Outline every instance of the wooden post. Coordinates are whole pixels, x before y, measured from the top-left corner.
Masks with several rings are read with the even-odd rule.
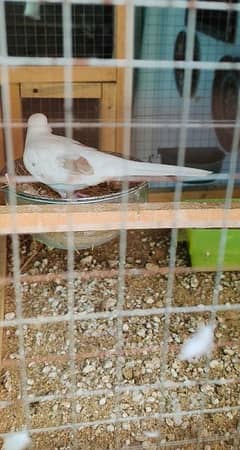
[[[115,58],[121,59],[125,57],[125,33],[126,11],[126,6],[117,6],[116,9],[115,32]],[[116,113],[117,111],[116,118],[117,122],[122,122],[124,115],[124,78],[125,68],[117,68],[117,86]],[[117,126],[116,131],[116,151],[119,153],[123,153],[123,128]]]
[[[10,101],[11,121],[13,122],[17,122],[21,123],[22,121],[22,112],[21,103],[20,88],[20,84],[10,84]],[[24,144],[23,139],[23,129],[21,128],[12,128],[13,152],[14,150],[14,159],[22,158]]]
[[[100,121],[104,123],[107,122],[115,122],[116,118],[116,83],[102,83],[102,91],[101,106]],[[100,149],[104,151],[115,152],[116,131],[115,127],[104,127],[100,131]]]
[[[0,133],[0,172],[3,167],[4,167],[6,163],[5,160],[5,154],[4,141],[3,128],[1,128]],[[2,123],[2,112],[0,107],[0,120]]]

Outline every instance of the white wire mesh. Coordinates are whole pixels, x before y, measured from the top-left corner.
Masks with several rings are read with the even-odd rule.
[[[183,187],[181,180],[176,183],[174,194],[174,218],[171,232],[169,265],[163,271],[167,280],[163,306],[147,308],[125,308],[126,276],[141,277],[142,273],[134,269],[131,273],[126,269],[127,242],[126,213],[129,207],[127,196],[120,204],[122,219],[120,234],[119,267],[115,272],[101,271],[84,274],[74,270],[75,262],[74,246],[73,217],[69,214],[67,241],[67,271],[61,274],[52,272],[52,281],[59,276],[67,281],[67,310],[64,314],[24,317],[22,303],[22,282],[44,283],[44,273],[38,278],[21,274],[20,253],[18,230],[13,229],[17,212],[16,183],[19,179],[14,173],[12,127],[25,126],[24,122],[15,124],[11,119],[9,71],[11,67],[30,66],[64,66],[64,122],[53,123],[56,128],[65,127],[67,136],[72,137],[73,127],[95,127],[100,129],[106,125],[103,121],[76,123],[73,118],[72,71],[75,61],[73,57],[71,32],[72,28],[71,4],[92,5],[92,0],[62,2],[63,36],[63,57],[17,57],[8,55],[4,3],[0,1],[1,39],[1,54],[0,59],[1,73],[2,123],[6,146],[6,165],[12,188],[9,200],[9,207],[13,223],[12,245],[13,263],[13,276],[0,282],[14,283],[16,302],[16,319],[0,320],[0,326],[7,330],[11,327],[16,327],[18,332],[18,361],[3,360],[2,368],[18,367],[21,384],[20,398],[0,400],[0,409],[4,410],[8,406],[15,406],[19,403],[23,406],[24,416],[22,427],[32,434],[74,431],[74,438],[64,448],[78,448],[77,432],[85,428],[115,425],[114,448],[143,448],[130,441],[124,446],[121,437],[122,424],[143,423],[172,419],[175,426],[182,417],[200,417],[198,429],[194,436],[185,436],[183,440],[173,435],[167,443],[163,432],[157,440],[157,448],[170,447],[208,448],[204,444],[223,445],[232,439],[229,448],[239,448],[239,429],[231,430],[231,436],[226,428],[220,435],[215,431],[207,436],[203,435],[206,417],[219,414],[236,416],[239,411],[239,404],[228,403],[209,408],[206,403],[206,392],[200,388],[204,386],[225,387],[239,385],[239,376],[223,376],[212,377],[209,370],[211,359],[201,365],[202,377],[196,380],[185,375],[179,380],[172,380],[168,368],[169,353],[175,345],[171,340],[171,321],[173,316],[188,315],[215,321],[218,314],[239,313],[240,304],[226,301],[222,304],[219,300],[227,235],[226,220],[231,206],[238,163],[240,103],[239,98],[228,174],[219,176],[227,181],[224,204],[225,213],[218,252],[217,270],[215,276],[210,304],[176,305],[174,301],[174,285],[177,272],[176,257],[178,238],[178,225]],[[126,20],[124,33],[126,50],[124,58],[84,58],[84,66],[124,68],[126,72],[124,90],[125,105],[122,122],[107,123],[112,128],[123,127],[123,151],[128,158],[131,153],[130,140],[131,130],[144,128],[160,130],[166,128],[180,130],[178,165],[184,164],[188,128],[195,128],[203,130],[218,127],[232,128],[232,124],[206,123],[204,119],[194,121],[190,116],[191,81],[194,69],[209,70],[232,70],[233,63],[214,61],[193,61],[194,47],[194,37],[196,29],[196,9],[223,11],[240,11],[240,5],[236,3],[210,2],[195,2],[188,15],[186,51],[185,61],[146,59],[135,59],[133,44],[135,7],[186,8],[189,2],[175,1],[149,0],[147,6],[145,1],[132,0],[108,2],[113,6],[126,5]],[[132,120],[131,103],[133,92],[133,69],[160,69],[165,70],[174,68],[185,69],[181,120],[156,122],[143,118],[142,123]],[[162,330],[162,339],[146,348],[153,356],[157,351],[161,356],[161,368],[158,381],[153,383],[123,384],[124,359],[135,352],[137,356],[144,354],[145,348],[125,348],[124,319],[163,317]],[[84,278],[106,278],[110,275],[118,279],[117,301],[112,311],[76,312],[75,307],[77,301],[74,288],[74,281],[84,282]],[[37,362],[68,362],[70,370],[70,388],[68,392],[55,392],[43,395],[39,392],[29,394],[27,367]],[[61,354],[41,354],[29,357],[26,353],[25,336],[26,327],[49,326],[53,324],[67,325],[68,352]],[[114,386],[103,388],[78,388],[77,379],[78,363],[85,354],[86,358],[100,357],[116,361],[116,381]],[[113,349],[97,348],[88,352],[76,350],[77,321],[93,323],[101,320],[116,322],[115,332],[116,340]],[[70,420],[54,425],[33,426],[30,405],[40,402],[44,411],[44,402],[70,401]],[[79,420],[76,409],[79,400],[98,396],[113,397],[114,406],[108,417]],[[159,403],[156,410],[122,413],[122,404],[126,394],[160,391]],[[194,388],[200,389],[200,398],[195,407],[179,409],[177,404],[169,409],[161,403],[161,397],[170,396],[170,391]],[[240,71],[240,62],[234,62],[234,68]],[[104,2],[95,0],[93,4],[102,6]],[[24,181],[33,182],[32,177],[23,177]],[[126,181],[122,189],[129,187]],[[224,348],[224,344],[219,343],[219,348]],[[7,433],[0,431],[2,438]],[[153,444],[150,440],[148,449]],[[83,62],[79,57],[78,64]]]

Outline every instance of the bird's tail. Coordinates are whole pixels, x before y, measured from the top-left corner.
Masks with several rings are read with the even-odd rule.
[[[202,177],[207,176],[211,174],[211,172],[204,170],[187,167],[176,166],[170,165],[142,162],[129,161],[128,170],[128,176],[140,176],[138,177],[145,176],[167,176],[190,177]]]

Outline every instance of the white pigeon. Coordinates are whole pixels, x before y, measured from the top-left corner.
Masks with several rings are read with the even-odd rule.
[[[194,359],[198,359],[205,355],[209,355],[213,349],[214,339],[214,333],[215,325],[211,324],[201,326],[197,332],[193,334],[190,338],[186,340],[182,346],[179,356],[179,360],[186,360],[190,361]]]
[[[110,180],[118,180],[126,178],[131,179],[138,177],[170,176],[191,177],[200,177],[210,175],[208,171],[182,167],[133,161],[124,159],[86,146],[78,142],[63,136],[54,135],[48,124],[47,117],[43,114],[38,113],[30,116],[28,121],[28,125],[23,159],[25,167],[36,180],[49,186],[63,197],[72,192]]]

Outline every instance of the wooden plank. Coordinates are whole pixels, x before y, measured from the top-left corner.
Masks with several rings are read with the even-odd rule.
[[[0,131],[0,172],[3,167],[4,167],[6,163],[5,158],[5,152],[4,139],[3,128],[1,128]],[[2,123],[2,115],[1,106],[0,109],[0,120]]]
[[[66,206],[50,205],[43,205],[39,206],[31,205],[17,207],[17,213],[14,218],[14,224],[10,208],[5,206],[0,206],[0,233],[4,235],[11,233],[30,233],[57,232],[69,230],[69,221],[71,217],[71,229],[75,231],[98,230],[112,230],[124,228],[129,229],[148,229],[173,228],[220,228],[224,226],[231,228],[240,228],[240,203],[238,200],[228,212],[226,219],[222,203],[218,204],[206,203],[201,204],[192,202],[182,203],[177,215],[173,209],[173,205],[169,203],[159,203],[129,204],[129,208],[124,218],[119,204],[113,204],[83,205]]]
[[[57,66],[24,66],[16,68],[10,66],[9,71],[10,83],[43,83],[60,82],[64,82],[64,68]],[[116,81],[117,73],[116,68],[95,67],[73,66],[72,75],[72,82],[107,82]]]
[[[10,84],[10,101],[11,121],[13,122],[17,122],[21,123],[22,121],[22,110],[21,106],[20,85],[18,84]],[[15,128],[12,128],[12,134],[14,155],[14,159],[17,159],[21,157],[23,153],[24,144],[23,139],[23,129],[18,127]]]
[[[6,240],[6,236],[0,236],[0,278],[4,278],[6,275],[6,267],[7,257]],[[4,308],[5,292],[5,288],[4,284],[0,284],[0,320],[4,320]],[[2,354],[2,346],[3,328],[0,327],[0,362],[1,364]]]
[[[102,97],[101,102],[100,121],[105,123],[106,122],[110,122],[114,123],[116,119],[116,83],[102,83]],[[100,131],[100,148],[102,151],[106,151],[115,152],[115,139],[116,131],[115,127],[107,127],[103,126]]]
[[[195,200],[216,199],[224,199],[226,194],[226,188],[206,187],[202,189],[185,190],[182,194],[182,201],[189,200]],[[148,191],[148,202],[172,202],[174,198],[174,191],[164,190],[154,191]],[[240,187],[234,187],[233,198],[237,199],[240,198]]]
[[[115,57],[121,59],[125,58],[125,34],[126,12],[126,7],[123,5],[116,7],[115,28]],[[125,68],[117,68],[117,83],[116,114],[116,118],[117,122],[122,122],[124,117],[124,80]],[[123,153],[123,135],[124,129],[121,127],[116,127],[116,151],[119,153]]]
[[[21,84],[21,98],[64,98],[64,83],[29,83],[25,84]],[[73,98],[90,98],[97,99],[101,98],[101,83],[72,83],[72,94]]]

